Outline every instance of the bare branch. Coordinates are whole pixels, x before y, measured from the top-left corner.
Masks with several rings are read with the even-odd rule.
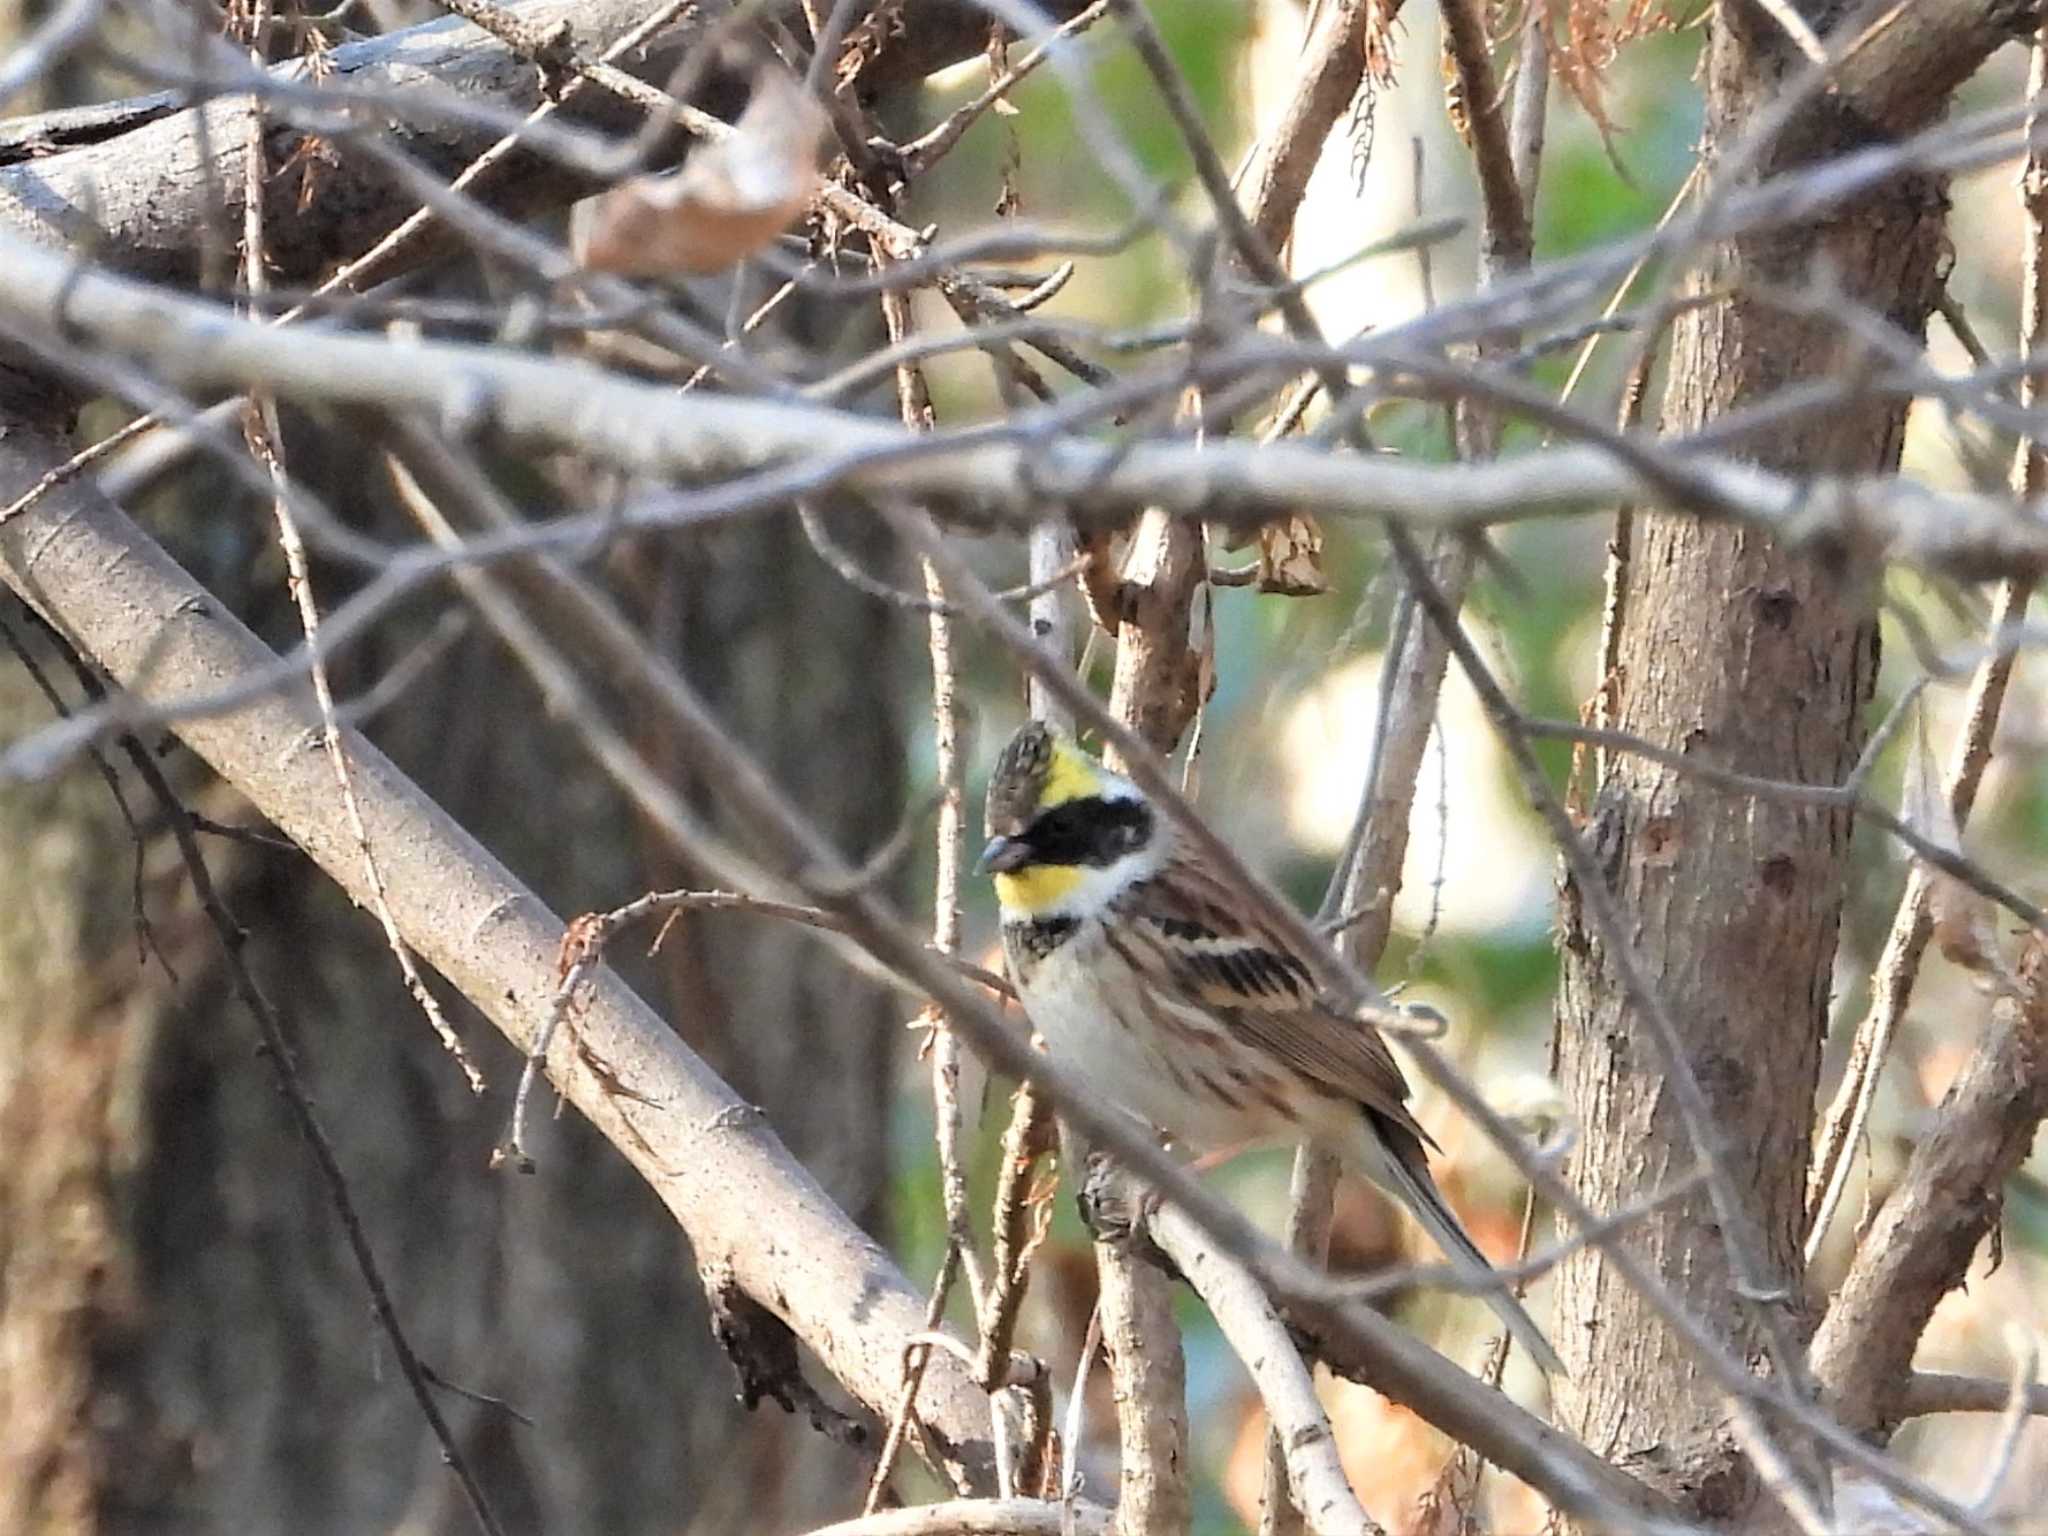
[[[1923,125],[1946,107],[1950,94],[2002,45],[2029,37],[2041,20],[2040,0],[1932,0],[1905,6],[1872,7],[1878,18],[1860,38],[1836,71],[1836,94],[1889,133],[1908,132]]]
[[[174,91],[152,96],[10,123],[0,146],[0,223],[50,248],[105,249],[127,272],[167,279],[193,276],[202,230],[221,211],[204,192],[208,181],[230,191],[228,214],[239,216],[246,105],[213,101],[198,124]],[[468,97],[512,113],[534,112],[544,104],[542,75],[516,49],[471,24],[444,19],[333,49],[326,56],[330,89],[356,87],[420,101]],[[281,276],[313,272],[373,232],[394,228],[414,211],[406,193],[370,167],[345,162],[324,168],[323,195],[300,210],[289,178],[275,179],[268,198],[273,257]],[[862,76],[865,90],[890,90],[979,51],[986,34],[974,9],[942,0],[910,0],[903,27]],[[506,9],[527,36],[546,37],[566,21],[583,48],[604,50],[646,19],[644,0],[528,0]],[[382,129],[393,147],[451,175],[490,150],[503,132],[483,120],[430,123],[402,116]],[[529,155],[491,191],[498,206],[512,211],[561,206],[592,189],[589,181],[544,158]],[[610,96],[591,95],[567,114],[576,121],[630,132],[640,127],[640,113]],[[665,54],[703,34],[705,19],[680,20],[660,40]],[[1047,0],[1043,10],[1061,15],[1080,8],[1078,0]],[[292,65],[272,71],[282,85]]]
[[[1899,1393],[1895,1410],[1901,1419],[1927,1415],[1953,1413],[2000,1413],[2006,1411],[2013,1394],[2012,1382],[1935,1372],[1915,1371],[1908,1376]],[[2037,1416],[2048,1415],[2048,1384],[2034,1383],[2025,1386],[2026,1412]]]
[[[1458,75],[1479,179],[1484,215],[1484,255],[1489,267],[1497,270],[1526,264],[1530,245],[1529,214],[1501,108],[1501,96],[1488,48],[1483,15],[1475,0],[1440,0],[1445,44]]]
[[[485,1081],[421,975],[412,950],[399,932],[391,910],[385,878],[365,828],[350,768],[342,745],[330,679],[318,650],[319,608],[313,588],[305,543],[289,502],[282,430],[274,396],[260,389],[253,393],[244,418],[244,432],[252,457],[263,466],[277,490],[270,507],[286,562],[287,582],[313,662],[309,669],[315,702],[321,717],[321,743],[361,858],[375,916],[410,995],[461,1072],[472,1094],[483,1094]],[[243,288],[253,301],[259,298],[269,283],[263,185],[269,174],[264,138],[266,125],[264,103],[253,100],[248,120],[243,213]],[[268,0],[257,0],[248,18],[252,36],[261,39],[271,16]],[[252,50],[252,57],[261,62],[261,46]]]
[[[995,1500],[986,1499],[957,1501],[876,1513],[814,1530],[809,1536],[1107,1536],[1111,1529],[1111,1514],[1100,1506],[1078,1501],[1068,1504],[1022,1499]]]
[[[1376,8],[1375,0],[1336,0],[1320,9],[1320,23],[1304,45],[1300,83],[1280,118],[1260,145],[1250,176],[1252,224],[1270,250],[1285,248],[1310,177],[1331,133],[1359,93],[1365,75],[1367,39]],[[1398,2],[1386,9],[1398,11]]]
[[[868,418],[789,403],[732,397],[687,396],[545,361],[428,342],[398,348],[379,340],[341,335],[290,335],[228,317],[219,308],[97,274],[7,240],[0,243],[12,280],[0,294],[0,314],[145,356],[156,373],[183,388],[272,386],[284,397],[457,418],[537,448],[565,449],[648,476],[759,475],[703,494],[730,510],[836,484],[936,498],[936,511],[958,508],[1022,525],[1040,516],[1048,498],[1065,502],[1084,524],[1109,525],[1148,505],[1231,523],[1255,523],[1305,503],[1330,514],[1393,519],[1420,530],[1476,527],[1667,495],[1637,468],[1596,447],[1552,449],[1492,463],[1433,466],[1381,456],[1344,456],[1307,442],[1145,441],[1116,448],[1047,431],[1027,414],[1002,430],[910,435]],[[2000,497],[1934,491],[1902,477],[1785,477],[1732,458],[1689,453],[1669,467],[1698,493],[1701,513],[1739,518],[1793,543],[1845,544],[1962,575],[2029,573],[2048,567],[2048,529]],[[550,534],[564,544],[619,525],[611,518],[559,520]],[[641,526],[688,520],[677,497],[670,512],[628,517]]]
[[[1253,1378],[1275,1435],[1284,1452],[1293,1500],[1306,1517],[1312,1536],[1381,1536],[1381,1528],[1369,1516],[1346,1480],[1330,1424],[1315,1393],[1312,1372],[1302,1361],[1279,1316],[1255,1279],[1221,1252],[1180,1212],[1169,1205],[1150,1217],[1149,1232],[1205,1302],[1228,1341]]]

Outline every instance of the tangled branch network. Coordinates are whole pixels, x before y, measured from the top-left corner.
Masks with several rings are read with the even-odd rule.
[[[1760,7],[1788,56],[1779,92],[1691,178],[1656,227],[1553,260],[1533,259],[1552,33],[1541,9],[1499,38],[1471,0],[1440,4],[1477,190],[1473,218],[1424,219],[1315,273],[1284,262],[1313,166],[1368,92],[1398,4],[1321,4],[1292,91],[1233,172],[1151,11],[1134,0],[700,6],[639,0],[451,0],[449,19],[358,37],[353,13],[76,0],[0,63],[0,100],[94,58],[148,81],[155,94],[0,124],[1,575],[107,687],[0,748],[0,784],[171,730],[373,914],[420,1009],[480,1089],[483,1081],[424,977],[438,974],[513,1042],[527,1062],[500,1153],[529,1170],[528,1103],[543,1079],[599,1127],[683,1226],[737,1337],[799,1340],[881,1431],[863,1513],[844,1532],[1185,1528],[1187,1430],[1176,1376],[1136,1370],[1179,1354],[1157,1267],[1105,1255],[1099,1316],[1121,1409],[1115,1515],[1078,1490],[1090,1343],[1062,1407],[1049,1368],[1017,1346],[1056,1108],[1066,1128],[1163,1193],[1130,1223],[1211,1306],[1272,1419],[1264,1529],[1374,1530],[1312,1381],[1318,1360],[1392,1397],[1589,1528],[1666,1531],[1706,1519],[1675,1484],[1582,1443],[1373,1310],[1391,1289],[1508,1287],[1596,1256],[1677,1341],[1775,1510],[1814,1529],[1845,1487],[1947,1528],[1987,1530],[1987,1510],[1879,1446],[1905,1416],[1964,1408],[2041,1412],[2037,1386],[1912,1372],[1911,1344],[1963,1271],[2047,1104],[2040,906],[1962,846],[2014,662],[2042,638],[2026,603],[2048,560],[2035,376],[2048,362],[2036,306],[2010,356],[1989,351],[1952,298],[1939,305],[1970,364],[1940,366],[1918,324],[1820,264],[1766,275],[1722,256],[1848,220],[1892,189],[2048,158],[2039,99],[1943,116],[1949,92],[2034,15],[1957,0],[1941,25],[1857,16],[1822,34],[1791,4]],[[1564,1229],[1489,1276],[1413,1266],[1363,1284],[1326,1275],[1330,1172],[1303,1158],[1284,1243],[1191,1176],[1093,1085],[1033,1048],[964,938],[970,644],[1029,678],[1033,713],[1087,730],[1316,973],[1332,1011],[1399,1037],[1422,1077],[1479,1128]],[[1990,621],[1960,646],[1900,612],[1916,675],[1836,772],[1794,779],[1616,723],[1545,719],[1468,631],[1467,593],[1524,579],[1488,537],[1611,517],[1621,507],[1736,531],[1825,570],[2000,586]],[[1860,820],[1913,861],[1791,1244],[1737,1176],[1693,1034],[1542,742],[1635,763],[1773,813]],[[1464,678],[1567,871],[1583,945],[1599,952],[1668,1092],[1680,1153],[1657,1186],[1597,1210],[1546,1143],[1501,1116],[1454,1050],[1371,980],[1389,944],[1417,780],[1451,669]],[[929,1290],[856,1229],[750,1107],[603,962],[608,944],[647,917],[711,910],[801,925],[865,981],[914,999],[928,1028],[947,1246]],[[839,847],[603,579],[643,549],[784,520],[854,588],[921,625],[930,653],[934,792],[878,851]],[[718,888],[651,894],[567,927],[362,735],[434,660],[341,698],[331,680],[418,603],[446,604],[495,638],[652,837]],[[1247,864],[1192,802],[1223,601],[1318,590],[1339,566],[1325,540],[1377,572],[1387,640],[1358,813],[1313,919]],[[1826,1241],[1923,953],[1936,939],[1983,981],[1995,1020],[1816,1329],[1783,1251]],[[283,551],[300,638],[279,656],[121,510],[201,466]],[[1046,87],[1076,123],[1073,210],[923,225],[972,130]],[[1685,323],[1730,305],[1813,338],[1815,355],[1704,419],[1644,426],[1643,390]],[[1940,484],[1887,463],[1787,465],[1760,445],[1858,411],[1941,422],[1968,473]],[[1020,1084],[987,1244],[971,1207],[960,1044]],[[1926,693],[1968,679],[1967,722],[1924,804],[1876,788],[1882,754],[1915,738]],[[498,1529],[488,1490],[437,1413],[331,1151],[322,1165],[427,1420],[481,1525]],[[1695,1203],[1740,1328],[1721,1328],[1632,1236]],[[1416,312],[1332,336],[1312,303],[1358,264],[1421,271],[1431,300]],[[1167,183],[1096,67],[1103,48],[1128,50],[1194,192]],[[988,73],[956,108],[892,141],[877,106],[982,53]],[[1089,290],[1146,265],[1186,302],[1166,321],[1089,321]],[[887,893],[928,822],[937,822],[931,922],[914,924]],[[366,518],[321,454],[285,450],[317,434],[373,470],[394,517]],[[918,1512],[882,1508],[900,1455],[920,1456],[958,1497]],[[599,261],[551,216],[590,195],[613,199]],[[705,230],[766,164],[787,209]],[[658,738],[750,837],[735,839],[649,750]],[[81,445],[71,417],[85,399],[119,401],[129,425]],[[1474,236],[1478,281],[1438,303],[1433,268]],[[1820,112],[1870,127],[1818,155],[1794,153]],[[628,212],[660,229],[673,271],[619,234]],[[810,111],[746,113],[770,80]],[[2004,959],[1989,914],[2027,934],[2019,960]],[[269,1038],[282,1035],[253,981],[239,989]],[[1105,703],[1090,663],[1113,644],[1116,685]],[[1965,1189],[1972,1226],[1936,1197]]]

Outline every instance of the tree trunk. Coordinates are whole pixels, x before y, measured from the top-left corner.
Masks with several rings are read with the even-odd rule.
[[[1848,817],[1734,794],[1636,757],[1604,754],[1586,833],[1628,922],[1626,937],[1674,1018],[1722,1141],[1717,1155],[1761,1222],[1763,1272],[1792,1296],[1791,1332],[1809,1334],[1800,1254],[1809,1141],[1848,854]],[[1786,550],[1730,525],[1652,513],[1635,517],[1626,559],[1616,566],[1611,722],[1661,746],[1752,775],[1808,784],[1837,784],[1856,761],[1877,666],[1876,573],[1849,560]],[[1939,292],[1945,199],[1939,182],[1905,174],[1829,221],[1723,247],[1704,263],[1694,289],[1736,289],[1736,298],[1688,313],[1676,325],[1662,427],[1683,436],[1803,379],[1853,376],[1861,360],[1836,323],[1790,315],[1759,296],[1763,285],[1806,286],[1829,275],[1847,302],[1865,305],[1917,340]],[[1560,1413],[1572,1431],[1710,1517],[1739,1515],[1757,1492],[1747,1468],[1732,1455],[1721,1397],[1682,1345],[1598,1254],[1584,1251],[1560,1268],[1557,1342],[1573,1373],[1560,1387]],[[1617,1209],[1681,1176],[1696,1161],[1653,1039],[1568,883],[1562,906],[1563,975],[1558,1004],[1561,1081],[1583,1127],[1568,1173],[1580,1195],[1600,1210]],[[1755,1307],[1738,1296],[1709,1197],[1703,1190],[1633,1226],[1629,1241],[1702,1321],[1752,1363],[1763,1358]],[[1708,63],[1710,170],[1772,99],[1798,61],[1781,28],[1748,3],[1715,11]],[[1789,471],[1882,471],[1898,465],[1905,407],[1876,398],[1748,432],[1740,443],[1763,464]],[[1766,175],[1855,145],[1851,115],[1824,96],[1803,111],[1758,168]]]
[[[141,1154],[136,1109],[142,1065],[167,1012],[167,989],[157,960],[140,960],[133,923],[132,844],[107,787],[87,765],[46,782],[0,787],[0,847],[8,851],[5,894],[0,896],[0,1360],[0,1534],[64,1536],[100,1530],[128,1499],[143,1499],[165,1473],[164,1446],[137,1400],[130,1364],[142,1343],[133,1251],[127,1242],[123,1182]],[[0,737],[13,739],[53,718],[23,665],[0,659]],[[34,636],[10,597],[0,617],[50,676],[69,684],[59,659]],[[173,913],[156,901],[157,939],[181,970],[194,954]]]

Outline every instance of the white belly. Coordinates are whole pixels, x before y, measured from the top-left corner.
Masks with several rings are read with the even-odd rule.
[[[1169,1024],[1135,1003],[1137,980],[1096,931],[1083,931],[1039,962],[1020,994],[1026,1013],[1052,1055],[1101,1095],[1171,1136],[1184,1149],[1199,1152],[1270,1140],[1300,1138],[1301,1129],[1231,1075],[1232,1065],[1246,1065],[1243,1048],[1208,1018],[1181,1012]]]

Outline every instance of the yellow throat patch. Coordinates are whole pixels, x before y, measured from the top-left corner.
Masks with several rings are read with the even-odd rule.
[[[1006,910],[1035,915],[1056,906],[1081,881],[1082,869],[1071,865],[1034,865],[1012,872],[996,874],[994,882],[999,900]]]

